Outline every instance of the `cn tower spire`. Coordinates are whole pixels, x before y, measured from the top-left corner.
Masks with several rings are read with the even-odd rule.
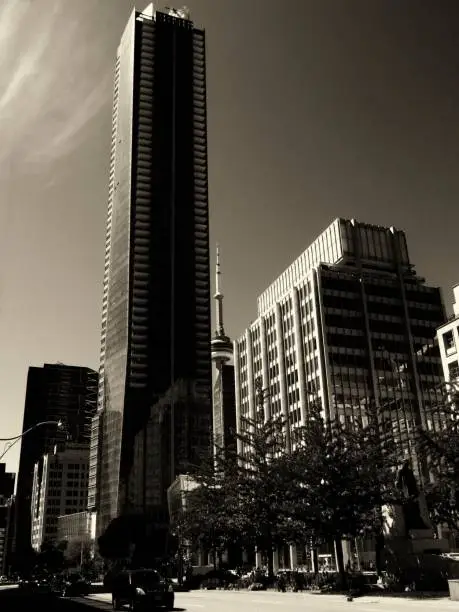
[[[225,363],[232,359],[233,351],[232,343],[229,337],[226,336],[224,328],[223,317],[223,294],[221,288],[220,250],[217,244],[216,257],[216,266],[215,291],[214,298],[216,301],[216,327],[214,337],[211,342],[211,353],[213,362],[220,368]]]
[[[216,288],[214,298],[216,301],[216,337],[224,337],[225,335],[223,317],[223,294],[221,291],[221,284],[220,253],[219,246],[217,243],[216,252],[216,279],[215,286]]]

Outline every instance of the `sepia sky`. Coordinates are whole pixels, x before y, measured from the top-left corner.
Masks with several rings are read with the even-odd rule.
[[[256,297],[337,215],[373,223],[393,225],[407,232],[412,260],[428,282],[443,286],[446,306],[451,309],[450,286],[458,282],[459,182],[459,6],[456,0],[204,0],[187,0],[193,21],[207,30],[211,243],[220,242],[227,332],[236,337],[256,315]],[[98,358],[109,153],[113,62],[119,38],[133,6],[132,0],[1,0],[0,15],[0,438],[20,434],[28,366],[59,361],[98,368]],[[19,449],[17,445],[7,456],[8,468],[16,471]],[[144,0],[136,6],[142,10],[149,2]]]

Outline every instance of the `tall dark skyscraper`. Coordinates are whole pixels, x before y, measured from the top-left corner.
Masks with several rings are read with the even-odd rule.
[[[151,4],[143,13],[133,10],[121,39],[116,59],[103,304],[100,379],[97,416],[94,420],[89,489],[90,507],[98,510],[97,530],[100,535],[116,517],[167,511],[166,491],[176,474],[183,471],[187,463],[208,450],[211,425],[210,288],[209,274],[205,34],[193,25],[186,11],[155,11]]]
[[[55,364],[46,364],[42,367],[30,367],[28,373],[22,432],[42,421],[57,421],[61,418],[66,425],[66,430],[62,431],[52,425],[39,427],[26,435],[22,441],[17,485],[15,511],[16,515],[15,525],[14,552],[20,557],[21,552],[30,548],[31,526],[31,498],[34,468],[35,463],[39,461],[45,453],[52,452],[56,443],[63,443],[69,440],[80,443],[88,443],[90,438],[91,419],[96,411],[98,373],[88,368]]]
[[[7,572],[8,566],[8,561],[11,543],[11,529],[14,525],[12,513],[13,507],[13,498],[15,479],[15,474],[6,472],[6,465],[0,462],[0,574],[3,575]]]

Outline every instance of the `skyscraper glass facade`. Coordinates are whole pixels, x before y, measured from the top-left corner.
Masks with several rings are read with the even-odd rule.
[[[104,291],[99,398],[100,426],[94,425],[94,437],[98,435],[97,451],[93,452],[90,487],[99,492],[90,499],[98,500],[98,532],[103,531],[112,519],[122,514],[151,512],[167,506],[166,491],[185,459],[179,457],[179,449],[185,449],[186,460],[208,448],[211,425],[210,305],[207,182],[207,143],[204,32],[194,27],[191,21],[176,14],[155,11],[150,7],[148,14],[132,13],[121,40],[116,61],[108,221]],[[169,422],[167,452],[150,446],[165,423]],[[186,428],[186,443],[177,443],[177,434]]]

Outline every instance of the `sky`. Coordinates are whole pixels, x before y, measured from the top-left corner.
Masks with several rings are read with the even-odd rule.
[[[226,329],[237,338],[256,316],[256,298],[336,216],[405,229],[412,260],[421,276],[444,289],[445,305],[451,310],[451,286],[458,282],[459,176],[459,5],[456,0],[260,0],[187,0],[193,21],[207,32],[209,187],[212,249],[220,243]],[[114,54],[133,5],[132,0],[1,0],[0,13],[0,437],[20,434],[28,366],[58,362],[98,368]],[[9,470],[17,470],[19,444],[5,457]]]

